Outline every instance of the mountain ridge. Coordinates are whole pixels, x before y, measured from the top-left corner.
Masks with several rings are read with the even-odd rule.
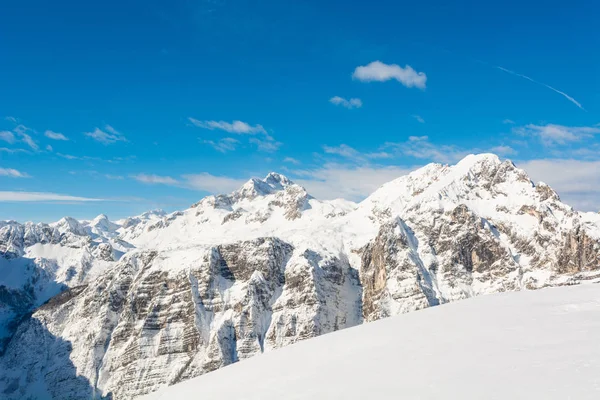
[[[252,179],[228,195],[209,195],[185,210],[170,213],[150,212],[111,223],[103,214],[88,222],[64,218],[55,224],[0,222],[0,270],[26,272],[20,280],[0,283],[5,293],[0,299],[0,325],[6,326],[60,292],[68,294],[36,310],[31,318],[4,330],[4,355],[0,360],[6,372],[0,375],[0,388],[10,399],[30,395],[28,387],[42,387],[47,398],[58,397],[58,381],[44,378],[51,365],[37,362],[35,349],[41,352],[39,337],[67,342],[71,348],[46,362],[67,365],[87,380],[70,379],[74,391],[128,399],[241,360],[301,340],[366,322],[484,294],[564,285],[600,280],[600,214],[577,212],[563,202],[547,184],[534,184],[524,171],[492,154],[469,155],[454,166],[431,164],[385,184],[360,203],[319,200],[281,174],[270,173],[263,179]],[[14,306],[24,298],[29,299],[25,308]]]

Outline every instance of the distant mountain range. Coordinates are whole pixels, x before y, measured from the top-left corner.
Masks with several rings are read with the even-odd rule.
[[[548,185],[532,182],[524,171],[492,154],[469,155],[454,166],[431,164],[386,184],[359,204],[343,200],[319,201],[281,174],[271,173],[261,180],[254,178],[229,195],[208,196],[186,210],[168,214],[158,210],[112,223],[104,214],[88,222],[67,218],[52,224],[0,222],[0,396],[7,399],[69,399],[94,398],[131,399],[273,349],[362,323],[484,294],[576,284],[600,279],[600,214],[578,212],[563,203]]]

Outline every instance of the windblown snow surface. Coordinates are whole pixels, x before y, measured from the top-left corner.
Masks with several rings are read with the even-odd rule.
[[[483,296],[378,321],[311,339],[231,365],[216,371],[167,388],[142,398],[146,400],[207,399],[267,400],[272,399],[563,399],[600,399],[600,284],[575,286]]]

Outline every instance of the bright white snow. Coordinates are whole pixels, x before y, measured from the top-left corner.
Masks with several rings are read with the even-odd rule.
[[[579,399],[600,399],[600,284],[575,286],[483,296],[382,320],[329,334],[266,353],[159,391],[143,398],[149,400],[200,399],[272,400],[279,399]]]

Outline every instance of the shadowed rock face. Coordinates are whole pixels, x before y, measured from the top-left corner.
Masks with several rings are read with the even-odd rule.
[[[15,334],[13,340],[27,346],[27,352],[18,346],[9,346],[1,364],[5,369],[0,380],[1,387],[0,396],[4,399],[62,399],[69,400],[88,399],[109,400],[113,399],[112,393],[100,394],[94,389],[93,385],[86,377],[79,374],[75,365],[70,359],[73,348],[71,343],[53,335],[48,330],[43,320],[29,318],[21,325]]]
[[[152,213],[124,220],[118,233],[104,215],[95,219],[93,229],[66,218],[56,226],[29,227],[6,223],[0,227],[0,248],[7,263],[21,262],[29,246],[50,243],[83,251],[65,291],[40,307],[28,318],[22,317],[39,305],[35,282],[47,281],[66,268],[41,257],[35,260],[29,292],[0,286],[0,317],[3,303],[15,309],[22,306],[20,324],[12,324],[16,331],[0,361],[0,398],[26,399],[33,382],[42,382],[52,398],[63,398],[57,389],[63,385],[72,398],[111,396],[115,399],[128,399],[286,345],[357,324],[483,294],[570,284],[600,278],[600,219],[572,211],[547,185],[534,185],[523,171],[490,155],[469,157],[455,167],[432,165],[387,185],[355,208],[321,204],[282,175],[270,174],[263,180],[251,180],[233,194],[207,197],[183,213]],[[107,269],[92,279],[84,277],[99,262]],[[65,373],[58,373],[54,365],[67,365]],[[118,262],[117,252],[126,253]]]

